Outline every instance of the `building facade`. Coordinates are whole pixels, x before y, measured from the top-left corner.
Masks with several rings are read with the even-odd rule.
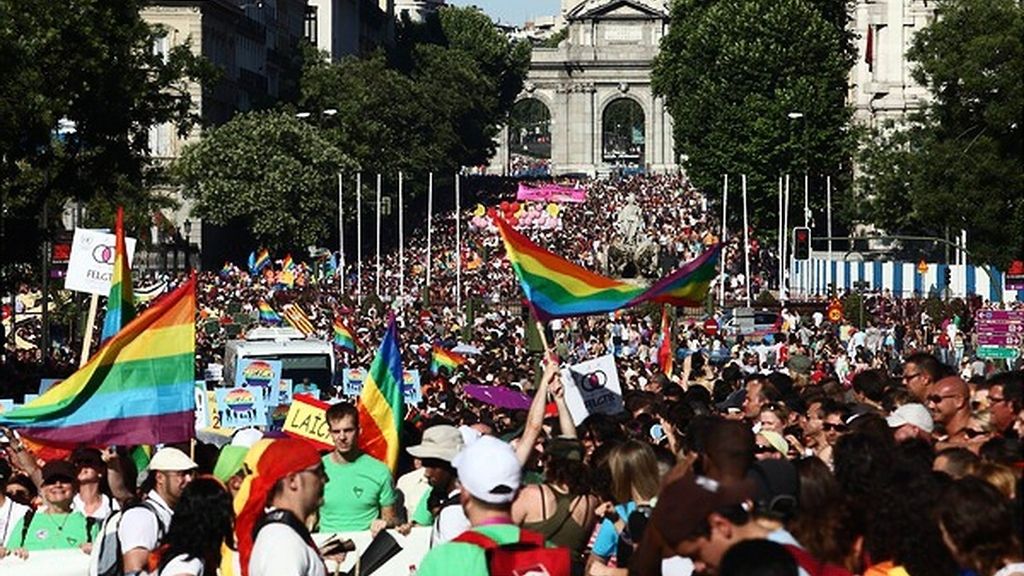
[[[388,14],[386,5],[382,7],[377,0],[308,0],[306,37],[322,51],[327,53],[332,61],[336,61],[346,56],[357,56],[366,55],[384,44],[388,27]]]

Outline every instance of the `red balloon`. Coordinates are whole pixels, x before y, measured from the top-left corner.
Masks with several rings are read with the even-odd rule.
[[[489,217],[494,218],[498,217],[498,211],[494,207],[490,207],[489,209],[488,207],[487,213]]]
[[[519,222],[519,218],[513,215],[508,220],[509,223],[513,226],[518,226]]]
[[[514,212],[518,212],[520,208],[520,204],[516,201],[515,201],[511,203],[511,211]]]
[[[502,211],[507,212],[509,211],[510,207],[510,205],[508,201],[502,201],[500,204]]]

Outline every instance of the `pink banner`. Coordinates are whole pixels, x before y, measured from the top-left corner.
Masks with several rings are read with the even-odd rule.
[[[520,183],[518,189],[517,196],[517,200],[524,201],[539,201],[558,202],[581,203],[585,202],[587,197],[587,191],[583,188],[575,188],[554,184],[547,184],[537,187],[530,186]]]

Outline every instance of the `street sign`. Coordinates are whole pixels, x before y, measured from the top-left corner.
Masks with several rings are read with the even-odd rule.
[[[1024,290],[1024,261],[1016,260],[1012,262],[1010,267],[1004,277],[1004,288],[1007,290]]]
[[[928,269],[928,265],[924,259],[923,259],[918,263],[917,267],[917,271],[921,274],[923,275],[927,273]]]
[[[976,319],[980,322],[994,321],[997,322],[1009,322],[1024,323],[1024,310],[980,310],[976,312]]]
[[[999,359],[1016,359],[1020,354],[1020,350],[1016,348],[989,346],[980,346],[977,351],[978,358]]]
[[[843,318],[843,312],[841,304],[837,301],[833,301],[827,308],[827,317],[830,322],[835,323],[839,323]]]
[[[714,336],[718,331],[719,326],[717,321],[713,318],[709,318],[703,323],[703,328],[706,335],[710,336]]]
[[[1024,335],[1012,335],[990,334],[979,334],[978,339],[979,346],[986,346],[1009,347],[1020,346],[1024,341]]]
[[[1004,323],[978,323],[978,334],[991,334],[995,335],[1000,334],[1024,334],[1024,324],[1010,323],[1002,322]]]

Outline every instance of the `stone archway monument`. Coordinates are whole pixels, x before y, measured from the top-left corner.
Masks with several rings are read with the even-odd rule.
[[[541,102],[550,113],[550,171],[552,175],[578,174],[601,175],[616,171],[668,172],[678,169],[672,137],[672,122],[662,98],[655,97],[651,89],[651,70],[661,39],[667,32],[669,13],[665,0],[593,0],[578,2],[566,1],[565,18],[568,36],[557,48],[534,48],[529,71],[520,99]],[[490,173],[512,175],[513,155],[510,149],[510,134],[506,127],[499,139],[498,151],[489,168]]]

